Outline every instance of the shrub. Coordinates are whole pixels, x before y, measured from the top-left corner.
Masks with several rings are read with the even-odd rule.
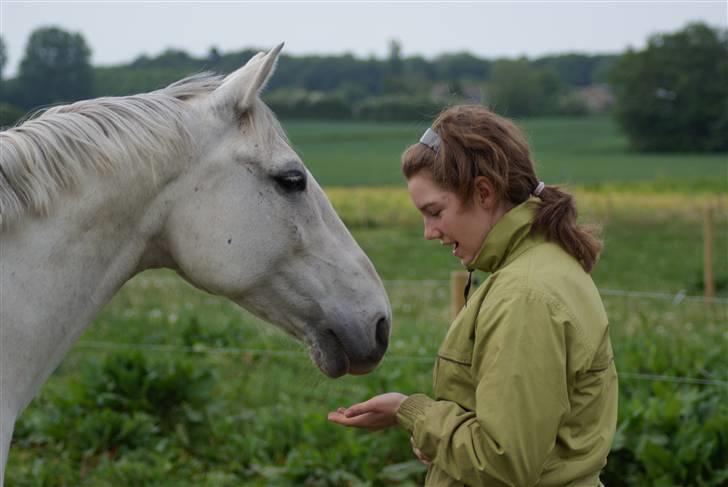
[[[14,126],[23,116],[25,113],[22,109],[14,105],[6,103],[0,102],[0,129],[4,129],[8,127]]]
[[[728,30],[715,29],[703,24],[693,24],[678,32],[653,36],[644,51],[628,51],[621,57],[613,70],[611,78],[616,97],[615,113],[617,120],[635,149],[645,151],[728,151]]]
[[[438,114],[443,106],[427,97],[406,95],[383,95],[385,96],[371,97],[366,99],[355,106],[354,113],[355,118],[365,120],[398,121],[404,121],[431,120]]]
[[[294,119],[299,118],[326,119],[330,120],[351,118],[351,110],[343,97],[335,93],[328,93],[316,91],[296,90],[279,90],[265,96],[266,101],[272,110],[281,118]]]
[[[43,408],[29,410],[18,424],[15,440],[26,445],[40,445],[68,452],[78,460],[102,454],[114,457],[120,452],[133,450],[144,445],[154,444],[163,449],[165,443],[164,436],[171,436],[182,447],[189,447],[195,434],[199,435],[204,430],[207,420],[207,407],[210,389],[214,381],[211,372],[198,370],[188,362],[177,360],[150,362],[139,352],[110,354],[100,368],[93,364],[84,367],[84,377],[69,384],[62,390],[42,398]]]

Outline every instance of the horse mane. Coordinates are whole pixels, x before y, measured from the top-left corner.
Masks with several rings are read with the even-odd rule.
[[[194,148],[186,127],[189,110],[184,102],[193,97],[209,93],[222,84],[222,77],[204,73],[183,79],[157,91],[130,96],[97,98],[38,111],[22,124],[0,133],[0,230],[29,212],[45,215],[60,192],[76,187],[84,175],[90,171],[100,173],[123,170],[134,171],[146,164],[154,179],[158,165],[170,163]]]

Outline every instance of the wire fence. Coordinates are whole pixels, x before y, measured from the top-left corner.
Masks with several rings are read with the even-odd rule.
[[[210,346],[201,343],[191,346],[144,343],[122,343],[105,341],[81,340],[74,346],[85,349],[103,351],[134,351],[189,354],[196,355],[227,355],[277,357],[302,357],[307,355],[306,350],[285,350],[250,348]],[[603,297],[619,297],[639,299],[660,300],[677,305],[688,302],[705,303],[705,297],[689,295],[683,290],[674,294],[665,292],[645,291],[631,291],[603,288],[598,290]],[[660,382],[721,387],[728,387],[728,380],[673,376],[658,374],[627,372],[619,371],[620,380]],[[383,281],[386,286],[440,286],[447,289],[452,282],[444,279],[396,279]],[[390,353],[385,356],[385,361],[406,362],[434,363],[435,356],[399,355]],[[716,297],[709,302],[719,305],[728,305],[728,298]],[[713,375],[707,371],[706,376]]]
[[[669,301],[675,304],[679,304],[683,302],[705,302],[706,298],[702,296],[688,295],[686,290],[680,290],[674,294],[665,292],[649,291],[630,291],[615,289],[600,288],[599,291],[602,296],[624,297],[654,299]],[[384,285],[433,285],[450,286],[450,281],[441,279],[409,280],[398,279],[396,280],[384,280]],[[710,302],[714,304],[728,304],[728,297],[715,297],[710,299]]]
[[[300,350],[280,350],[226,347],[212,347],[203,345],[187,346],[160,344],[128,343],[120,343],[100,341],[82,340],[76,344],[76,347],[96,350],[111,351],[137,351],[193,354],[198,355],[202,354],[215,355],[252,355],[278,357],[301,357],[306,356],[307,352]],[[684,384],[724,387],[728,388],[728,381],[722,380],[672,376],[642,373],[619,372],[620,379],[656,382],[666,382]],[[385,359],[389,361],[411,362],[434,363],[434,357],[389,354]]]
[[[656,292],[646,291],[642,292],[634,291],[628,291],[609,289],[599,289],[601,296],[618,296],[640,298],[659,299],[669,301],[676,305],[682,302],[706,302],[706,298],[703,296],[695,296],[687,295],[685,291],[682,290],[675,294],[660,292]],[[715,297],[709,298],[710,302],[716,304],[728,304],[728,298]]]

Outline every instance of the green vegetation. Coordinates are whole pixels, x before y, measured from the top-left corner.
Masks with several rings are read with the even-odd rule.
[[[645,51],[603,56],[568,54],[534,59],[489,61],[464,53],[445,54],[433,60],[401,57],[401,45],[392,41],[388,59],[357,59],[352,56],[283,56],[264,98],[281,115],[292,142],[383,277],[393,307],[395,323],[389,353],[372,375],[328,381],[313,367],[301,345],[221,299],[198,292],[168,271],[147,272],[135,278],[109,303],[17,423],[6,476],[8,486],[114,485],[195,486],[256,485],[363,486],[420,485],[425,471],[409,451],[406,435],[395,430],[372,434],[331,425],[325,420],[327,411],[384,391],[429,392],[432,363],[449,321],[449,272],[461,267],[438,243],[422,241],[419,217],[411,207],[399,171],[399,154],[419,137],[442,105],[479,99],[510,116],[580,115],[609,109],[609,102],[591,109],[581,89],[612,82],[618,98],[616,115],[629,140],[606,115],[575,118],[529,118],[521,123],[532,145],[540,177],[548,184],[572,185],[584,219],[601,223],[606,248],[594,273],[609,315],[620,380],[619,428],[603,479],[608,486],[728,485],[728,305],[727,154],[698,155],[680,151],[725,151],[728,139],[726,33],[696,24],[678,33],[654,36]],[[91,68],[90,51],[81,36],[46,27],[32,33],[18,77],[0,82],[0,125],[10,125],[26,110],[45,103],[150,91],[202,70],[231,73],[258,50],[221,53],[213,47],[203,59],[172,48],[154,57],[143,56],[126,65]],[[702,294],[702,209],[716,206],[715,271],[719,303],[707,304],[683,296]],[[630,149],[673,150],[670,154],[637,154]],[[5,45],[0,37],[0,77],[6,62]],[[353,118],[387,123],[326,121]],[[602,85],[600,97],[611,93]],[[296,119],[314,116],[317,122]]]
[[[431,364],[447,327],[449,308],[449,270],[459,268],[445,248],[422,240],[416,215],[404,209],[406,194],[397,189],[354,189],[358,203],[380,202],[374,217],[364,217],[359,205],[347,205],[351,190],[331,189],[332,200],[384,278],[396,319],[389,353],[374,374],[328,381],[314,368],[301,345],[224,300],[198,292],[167,270],[143,273],[125,286],[97,319],[18,422],[7,473],[9,485],[319,485],[323,486],[418,485],[424,472],[410,454],[406,436],[399,430],[371,434],[327,424],[326,412],[385,390],[431,391]],[[604,294],[621,380],[620,427],[603,480],[609,485],[723,485],[728,478],[728,362],[724,350],[728,306]],[[578,192],[588,219],[605,222],[607,249],[594,277],[600,288],[693,293],[700,269],[700,214],[683,210],[687,195],[625,195],[607,211],[603,192]],[[719,220],[717,248],[728,246],[728,223],[724,212]],[[638,374],[693,378],[713,383],[693,384],[651,379]],[[716,268],[725,273],[728,263],[723,255]],[[385,215],[400,215],[400,220],[388,223]]]
[[[444,106],[459,103],[481,103],[509,117],[578,116],[613,113],[634,150],[673,153],[679,166],[685,158],[680,153],[725,151],[728,147],[728,31],[696,22],[677,32],[655,34],[643,51],[628,50],[620,55],[596,55],[565,53],[532,59],[527,58],[486,60],[464,52],[443,54],[431,60],[420,57],[403,57],[401,44],[392,40],[387,58],[358,59],[353,56],[289,56],[284,53],[268,86],[267,101],[280,117],[289,119],[407,121],[428,122]],[[13,124],[16,114],[48,104],[70,102],[91,97],[127,95],[155,90],[190,75],[207,71],[228,74],[241,66],[258,51],[252,48],[223,54],[213,46],[205,57],[196,58],[179,49],[168,49],[154,57],[141,56],[127,64],[93,68],[89,63],[91,53],[82,36],[51,27],[38,29],[31,34],[17,77],[0,83],[1,126]],[[0,79],[6,59],[4,42],[0,37]],[[573,181],[592,182],[576,174]],[[563,167],[577,167],[568,160]],[[627,179],[631,174],[617,170]],[[621,140],[616,151],[623,151]],[[570,178],[571,174],[554,173]]]
[[[129,282],[107,306],[18,421],[7,469],[7,486],[109,485],[202,486],[249,485],[376,486],[421,484],[424,470],[410,453],[406,434],[395,430],[372,434],[328,424],[326,412],[387,390],[431,392],[431,367],[449,320],[449,273],[461,267],[437,242],[423,242],[419,215],[411,206],[398,171],[398,154],[425,129],[417,124],[291,122],[285,124],[292,141],[325,188],[337,210],[383,277],[394,311],[394,326],[390,349],[381,366],[371,375],[329,381],[312,365],[303,346],[226,301],[195,290],[169,271],[146,272]],[[728,225],[725,160],[716,156],[644,156],[627,152],[626,143],[606,117],[577,120],[541,119],[524,122],[545,180],[584,183],[573,187],[584,220],[602,224],[606,248],[594,274],[608,311],[620,378],[619,429],[603,479],[609,486],[724,485],[728,479],[728,361],[725,352],[728,306],[722,301],[711,306],[682,296],[702,294],[702,208],[716,206],[715,249],[728,249]],[[728,254],[716,250],[714,264],[719,297],[728,299]],[[660,297],[620,295],[619,291],[665,293]]]
[[[61,102],[69,102],[92,97],[94,76],[90,61],[91,52],[81,34],[68,32],[55,27],[37,28],[29,38],[20,67],[18,78],[9,83],[7,88],[3,89],[2,95],[7,97],[11,102],[25,108]]]
[[[2,78],[2,74],[4,70],[5,66],[7,62],[7,48],[1,36],[0,39],[0,78]]]
[[[563,89],[557,76],[550,69],[533,67],[525,58],[516,60],[499,60],[493,63],[491,70],[491,75],[488,85],[488,104],[500,113],[511,117],[534,116],[540,116],[557,113],[558,99]]]
[[[615,115],[621,126],[628,135],[634,149],[646,151],[728,151],[728,30],[709,27],[703,24],[691,24],[681,31],[653,36],[644,51],[628,51],[620,58],[611,74],[611,80],[617,96]]]
[[[709,196],[697,198],[677,194],[651,195],[615,194],[577,190],[575,194],[585,220],[602,224],[602,237],[606,245],[601,260],[594,272],[594,279],[603,289],[626,289],[631,291],[702,295],[702,208],[719,202],[723,210],[716,217],[714,268],[717,272],[718,292],[728,298],[728,253],[716,251],[728,247],[728,234],[724,231],[728,223],[725,212],[726,198],[717,199]],[[411,206],[406,191],[394,189],[330,189],[331,200],[349,227],[368,229],[354,234],[377,265],[378,271],[384,279],[398,280],[449,279],[450,271],[462,269],[460,264],[445,251],[438,253],[440,242],[423,242],[420,216]],[[398,228],[397,232],[392,231],[393,226]]]
[[[614,189],[615,186],[633,190],[714,193],[724,192],[728,181],[728,161],[725,154],[698,155],[692,154],[641,154],[630,151],[628,141],[617,129],[615,124],[608,116],[580,118],[552,118],[526,119],[519,122],[533,147],[539,175],[547,184],[579,184],[594,188]],[[284,121],[284,125],[293,144],[322,186],[403,185],[399,167],[400,155],[407,146],[417,141],[436,113],[432,113],[427,122],[379,123],[301,121]]]
[[[348,54],[337,56],[291,56],[283,53],[275,75],[268,84],[272,104],[278,113],[297,118],[381,120],[404,120],[421,119],[424,109],[464,100],[486,102],[508,109],[513,103],[512,115],[565,114],[556,99],[562,96],[576,95],[580,109],[575,112],[573,96],[567,113],[587,112],[578,89],[591,85],[606,83],[605,73],[618,55],[560,54],[531,60],[521,59],[514,61],[481,59],[466,52],[446,53],[429,60],[419,56],[402,57],[402,45],[392,40],[388,56],[381,59],[372,58],[360,59]],[[41,28],[31,33],[18,77],[4,81],[5,89],[0,91],[0,101],[28,110],[50,103],[69,102],[91,97],[127,95],[154,90],[190,75],[206,71],[227,74],[239,68],[258,51],[273,46],[261,46],[223,53],[213,46],[206,56],[195,57],[182,50],[169,48],[155,56],[142,55],[126,64],[91,67],[88,62],[90,52],[80,35],[53,28]],[[519,97],[512,88],[513,81],[528,92]],[[501,68],[512,63],[518,66],[517,72]],[[491,100],[487,96],[489,91],[500,93]],[[538,94],[546,94],[549,99],[545,104]],[[0,37],[0,62],[3,52]],[[495,75],[491,81],[491,64]]]

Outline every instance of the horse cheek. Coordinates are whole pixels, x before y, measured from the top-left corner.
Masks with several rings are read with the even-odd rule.
[[[266,275],[279,250],[280,238],[271,238],[275,230],[262,216],[262,212],[245,210],[239,201],[224,192],[208,197],[194,195],[172,213],[168,221],[168,235],[172,257],[184,277],[195,285],[209,292],[230,297],[237,296],[256,284],[256,280]]]

